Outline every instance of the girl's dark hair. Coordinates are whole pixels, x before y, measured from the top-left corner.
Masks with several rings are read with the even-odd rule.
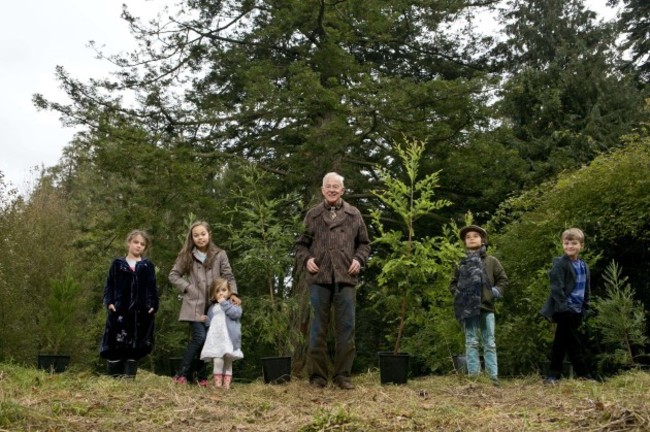
[[[192,252],[195,246],[193,241],[192,232],[193,229],[198,226],[203,226],[208,231],[210,239],[207,252],[206,263],[211,261],[214,258],[216,247],[212,241],[212,232],[207,221],[195,221],[190,227],[184,243],[177,257],[177,261],[180,265],[180,268],[183,274],[189,273],[191,269],[193,260],[193,256]]]

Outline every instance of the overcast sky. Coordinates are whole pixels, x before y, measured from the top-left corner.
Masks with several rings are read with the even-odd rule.
[[[96,60],[94,51],[87,45],[92,39],[109,54],[130,50],[134,45],[126,24],[120,17],[123,2],[137,16],[155,16],[169,0],[42,0],[20,1],[5,1],[0,16],[0,170],[4,175],[4,180],[23,192],[29,191],[34,182],[33,167],[51,167],[59,161],[63,147],[70,142],[75,131],[69,128],[64,128],[55,113],[36,110],[31,101],[33,93],[41,93],[49,100],[66,101],[55,79],[55,66],[62,65],[74,78],[104,77],[111,68],[106,61]],[[605,0],[587,0],[593,9],[604,10]]]

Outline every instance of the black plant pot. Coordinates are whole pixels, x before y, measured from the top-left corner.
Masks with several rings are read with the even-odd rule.
[[[381,384],[406,384],[408,379],[409,365],[409,361],[410,355],[407,353],[379,352],[378,354],[379,358],[380,380]]]
[[[453,366],[456,373],[459,374],[467,374],[468,371],[467,366],[467,357],[463,354],[457,354],[452,357]],[[481,370],[485,370],[485,365],[484,356],[481,354],[479,358],[480,362],[480,366]]]
[[[37,360],[37,368],[48,371],[51,373],[61,373],[65,371],[68,367],[70,362],[70,355],[61,355],[39,354]]]
[[[562,366],[561,377],[565,378],[573,378],[574,376],[573,366],[569,361],[565,360]],[[550,371],[550,361],[546,361],[542,363],[541,371],[543,375],[541,376],[548,376]]]
[[[266,357],[262,358],[263,378],[265,383],[278,384],[289,382],[291,379],[291,359],[290,355],[285,357]]]
[[[452,357],[453,365],[454,369],[457,374],[466,374],[467,372],[467,366],[466,359],[465,355],[463,355],[459,354]]]

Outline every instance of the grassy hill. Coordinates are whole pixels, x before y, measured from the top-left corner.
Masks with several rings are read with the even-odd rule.
[[[567,379],[554,386],[545,386],[537,376],[503,380],[500,387],[493,386],[487,380],[453,376],[412,379],[406,386],[381,386],[377,373],[371,372],[355,377],[356,390],[344,391],[337,388],[314,389],[306,381],[296,379],[285,385],[267,385],[261,382],[246,384],[236,382],[231,390],[174,385],[169,378],[142,371],[133,382],[73,371],[55,375],[10,364],[0,364],[0,431],[245,431],[597,431],[650,431],[650,373],[638,371],[628,372],[601,383]]]

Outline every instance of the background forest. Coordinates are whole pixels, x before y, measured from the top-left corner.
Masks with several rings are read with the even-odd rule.
[[[649,360],[647,317],[650,306],[650,145],[649,124],[650,44],[650,5],[640,0],[610,1],[621,9],[615,22],[603,22],[579,0],[467,1],[365,0],[184,0],[175,9],[161,11],[158,21],[142,22],[124,7],[123,17],[141,48],[122,55],[99,54],[116,67],[113,75],[82,82],[59,67],[56,72],[69,101],[57,101],[35,94],[36,106],[60,113],[63,125],[82,127],[56,166],[44,170],[28,195],[20,195],[0,178],[0,361],[33,364],[38,352],[65,352],[81,367],[102,370],[97,348],[105,317],[101,304],[105,277],[112,258],[125,253],[124,236],[134,228],[144,228],[154,237],[150,257],[157,266],[161,298],[155,351],[144,366],[159,373],[169,373],[168,358],[181,355],[188,327],[177,322],[180,300],[166,278],[190,223],[197,218],[211,222],[215,242],[228,252],[244,303],[243,344],[246,360],[237,365],[240,376],[255,379],[260,373],[259,358],[280,353],[293,355],[296,374],[301,371],[309,313],[302,274],[295,268],[291,250],[307,208],[319,201],[321,177],[330,170],[345,176],[346,200],[362,210],[372,239],[400,233],[436,252],[419,256],[417,281],[386,286],[382,265],[394,251],[387,242],[377,243],[358,292],[357,372],[377,366],[377,352],[393,349],[399,319],[395,299],[408,284],[409,305],[401,347],[414,357],[413,374],[446,373],[452,369],[451,356],[464,350],[447,287],[455,259],[462,250],[456,228],[470,221],[484,225],[490,234],[490,251],[502,261],[511,284],[496,312],[500,370],[505,376],[532,373],[546,360],[553,329],[537,314],[548,292],[547,274],[552,258],[562,252],[558,235],[569,226],[581,226],[587,237],[586,260],[592,268],[595,308],[584,329],[591,336],[594,366],[605,374]],[[393,181],[409,182],[410,171],[402,156],[414,142],[422,146],[414,181],[432,180],[421,211],[405,226],[402,214],[383,200]]]

